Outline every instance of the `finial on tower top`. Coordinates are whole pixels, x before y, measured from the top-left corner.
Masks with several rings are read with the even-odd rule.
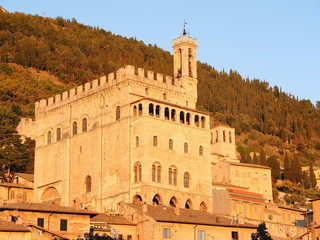
[[[186,28],[186,24],[188,24],[184,19],[184,24],[183,35],[187,35]]]

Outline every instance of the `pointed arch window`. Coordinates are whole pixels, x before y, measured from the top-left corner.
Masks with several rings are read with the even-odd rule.
[[[53,132],[49,131],[47,133],[47,143],[48,145],[52,143],[52,133]]]
[[[73,122],[73,130],[72,131],[73,135],[77,135],[77,122],[75,122],[77,121]]]
[[[188,153],[188,143],[184,143],[184,152],[187,153]]]
[[[154,106],[151,102],[149,105],[149,116],[154,116]]]
[[[91,176],[88,175],[85,180],[85,187],[86,193],[87,193],[91,192],[91,188],[92,184]]]
[[[166,120],[169,120],[169,108],[166,107],[164,111],[164,116]]]
[[[56,137],[57,141],[61,140],[61,128],[57,128],[56,133]]]
[[[159,137],[155,136],[153,138],[153,146],[158,146],[158,138]]]
[[[203,146],[199,146],[199,155],[202,156],[203,156]]]
[[[169,184],[172,185],[177,186],[177,168],[174,166],[170,166],[168,173],[169,173]]]
[[[169,139],[169,150],[173,150],[173,140],[171,139]]]
[[[159,119],[160,115],[160,107],[158,104],[156,107],[156,117],[158,117]]]
[[[196,127],[199,127],[199,116],[197,115],[195,115],[194,119],[194,123]]]
[[[161,165],[158,163],[154,163],[152,166],[152,180],[153,182],[157,182],[160,183],[161,181]]]
[[[186,124],[189,125],[190,125],[190,113],[187,113],[186,116]]]
[[[87,118],[83,118],[82,123],[82,132],[87,132],[88,125],[87,120]]]
[[[223,130],[223,142],[226,142],[226,132],[227,131]]]
[[[185,123],[185,118],[184,113],[182,110],[180,113],[180,123],[184,123],[183,124]]]
[[[121,111],[120,113],[121,109],[120,111],[120,106],[117,106],[116,109],[116,121],[120,120],[120,118],[121,116],[120,117]]]
[[[232,143],[232,134],[230,130],[229,133],[229,142]]]
[[[202,115],[201,120],[201,128],[205,128],[206,126],[205,116],[204,118]]]
[[[136,118],[137,116],[137,106],[134,106],[133,109],[133,118]]]
[[[141,182],[142,176],[142,168],[140,162],[136,162],[134,166],[134,181],[135,183],[140,182]]]
[[[139,105],[138,109],[139,107],[138,111],[138,115],[141,116],[142,116],[143,111],[143,107],[142,104],[139,104]]]
[[[184,175],[184,186],[185,188],[189,188],[190,186],[190,174],[187,172],[185,172]]]

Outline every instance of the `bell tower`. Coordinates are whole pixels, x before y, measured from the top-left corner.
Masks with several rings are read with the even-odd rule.
[[[190,96],[195,97],[195,102],[197,99],[197,63],[196,59],[197,39],[192,38],[187,36],[185,30],[182,36],[178,38],[173,40],[172,45],[173,43],[174,57],[174,77],[175,81],[179,83],[185,90],[185,93]]]

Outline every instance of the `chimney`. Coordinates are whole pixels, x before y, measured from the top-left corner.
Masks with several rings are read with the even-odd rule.
[[[148,207],[146,203],[143,203],[142,208],[142,212],[145,213],[146,213],[148,209],[147,210]]]
[[[176,205],[174,208],[174,214],[179,216],[180,214],[180,206],[181,205],[177,204]]]

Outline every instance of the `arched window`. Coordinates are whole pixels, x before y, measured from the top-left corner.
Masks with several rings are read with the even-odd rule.
[[[61,128],[57,128],[56,131],[56,137],[57,141],[61,140]]]
[[[142,104],[139,104],[139,110],[138,108],[139,112],[139,116],[142,116],[143,110]]]
[[[86,193],[92,192],[91,191],[91,187],[92,183],[91,180],[91,176],[87,175],[89,176],[86,176],[85,183],[85,187]]]
[[[190,113],[187,113],[186,116],[186,124],[189,125],[190,125]]]
[[[161,167],[159,164],[157,167],[157,182],[159,182],[160,184],[161,180]]]
[[[199,146],[199,155],[202,156],[203,156],[203,147],[201,146]]]
[[[136,136],[136,147],[139,147],[140,145],[139,138],[140,137]]]
[[[194,123],[196,127],[199,127],[199,116],[197,115],[195,115],[194,119]]]
[[[175,117],[176,113],[175,109],[172,109],[171,112],[171,120],[174,121],[175,121]]]
[[[152,181],[155,182],[159,182],[160,184],[161,180],[161,165],[158,163],[154,163],[152,166]]]
[[[173,140],[171,139],[169,139],[169,150],[173,150]]]
[[[200,210],[203,211],[207,211],[207,206],[205,202],[203,200],[200,204]]]
[[[188,143],[184,143],[184,152],[187,153],[188,153]]]
[[[163,203],[161,196],[158,194],[156,194],[153,198],[152,203],[153,201],[153,205],[159,205]]]
[[[134,166],[134,182],[137,183],[135,182],[140,182],[141,180],[142,173],[142,169],[140,168],[142,168],[140,162],[136,162]]]
[[[182,110],[180,113],[180,123],[184,123],[183,124],[185,123],[184,113]]]
[[[137,106],[134,106],[133,109],[133,118],[136,118],[137,116]]]
[[[189,188],[190,184],[190,174],[187,172],[185,172],[184,175],[184,186],[185,188]]]
[[[216,142],[218,142],[219,137],[218,130],[216,130]]]
[[[229,133],[229,142],[232,143],[232,134],[230,130]]]
[[[156,107],[156,117],[158,117],[159,119],[160,115],[160,107],[158,104]]]
[[[169,205],[173,207],[176,207],[178,202],[176,198],[176,197],[173,196],[170,200]]]
[[[158,138],[159,137],[155,136],[153,138],[153,146],[157,146],[158,144]]]
[[[77,122],[75,122],[77,121],[73,122],[73,132],[72,130],[73,134],[73,135],[77,135]]]
[[[201,127],[204,128],[206,127],[205,117],[202,116],[201,119]]]
[[[152,168],[152,181],[155,182],[156,180],[156,167],[153,163]]]
[[[49,131],[47,133],[47,144],[51,144],[52,140],[52,133],[53,132]]]
[[[174,166],[170,166],[169,169],[169,184],[171,185],[175,185],[176,187],[177,183],[177,168]]]
[[[226,133],[224,129],[223,132],[223,142],[226,142]]]
[[[82,123],[82,132],[87,132],[87,118],[83,118]]]
[[[192,209],[193,207],[192,201],[189,199],[188,199],[185,204],[185,208],[188,209]]]
[[[154,116],[154,106],[151,102],[149,105],[149,116]]]
[[[116,121],[120,120],[120,106],[117,106],[116,109]]]
[[[164,116],[166,120],[169,120],[169,108],[166,107],[164,111]]]
[[[139,195],[135,195],[133,198],[133,203],[138,204],[142,203],[142,197]]]

